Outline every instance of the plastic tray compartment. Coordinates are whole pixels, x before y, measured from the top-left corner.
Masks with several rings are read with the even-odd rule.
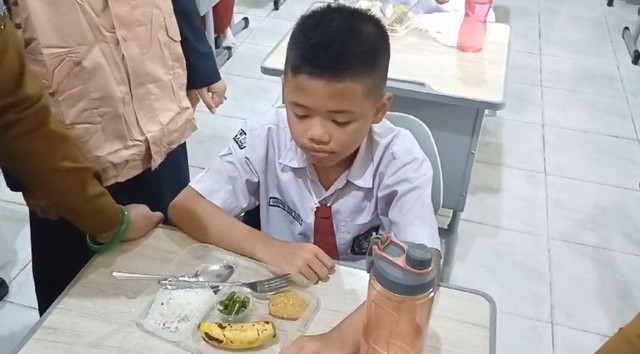
[[[279,273],[268,266],[210,245],[200,244],[188,247],[176,258],[166,270],[167,275],[189,275],[194,273],[196,269],[209,264],[222,264],[227,263],[233,265],[236,270],[229,281],[251,281],[268,278]],[[277,353],[282,348],[289,344],[299,336],[305,334],[319,309],[320,301],[312,289],[293,286],[292,289],[303,295],[308,303],[307,310],[298,321],[289,321],[277,319],[269,315],[268,304],[268,298],[254,293],[252,298],[253,306],[251,313],[244,322],[265,321],[272,321],[276,328],[276,339],[262,347],[246,351],[261,353]],[[176,340],[173,335],[168,332],[155,330],[151,331],[145,328],[145,321],[160,289],[155,282],[139,298],[137,308],[138,312],[137,327],[148,334],[168,342],[180,348],[193,353],[213,353],[238,352],[238,350],[228,350],[211,346],[202,340],[197,328],[199,322],[220,322],[222,318],[214,306],[226,292],[223,288],[212,300],[206,311],[198,315],[192,329],[183,338]]]

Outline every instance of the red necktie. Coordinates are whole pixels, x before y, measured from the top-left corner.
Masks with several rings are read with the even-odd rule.
[[[331,206],[321,204],[315,211],[313,243],[321,249],[334,260],[339,260],[339,256],[332,216]]]

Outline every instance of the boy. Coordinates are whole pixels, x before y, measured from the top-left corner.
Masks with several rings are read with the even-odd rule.
[[[385,92],[390,53],[389,38],[385,28],[378,19],[357,9],[343,6],[327,6],[303,16],[294,27],[288,47],[283,79],[285,108],[276,109],[264,120],[252,122],[235,136],[227,149],[171,203],[169,215],[172,222],[194,238],[258,260],[296,275],[301,275],[314,283],[328,280],[337,260],[360,260],[364,258],[370,234],[379,229],[393,232],[400,240],[416,242],[439,248],[437,225],[431,202],[432,169],[428,160],[411,134],[382,120],[391,104],[391,95]],[[295,352],[306,351],[321,343],[323,353],[356,352],[362,328],[363,306],[325,336],[304,338],[294,344]],[[260,205],[261,231],[249,227],[233,217]]]

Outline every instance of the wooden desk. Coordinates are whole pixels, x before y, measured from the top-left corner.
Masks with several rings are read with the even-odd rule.
[[[441,45],[426,32],[414,30],[403,36],[391,37],[391,57],[387,90],[394,94],[393,111],[409,114],[425,122],[431,131],[437,146],[441,162],[443,181],[443,200],[442,207],[454,211],[447,230],[441,230],[444,243],[444,280],[448,280],[457,239],[457,227],[461,213],[465,207],[468,189],[485,110],[502,110],[505,105],[505,95],[506,73],[509,49],[510,27],[506,24],[488,23],[484,49],[478,53],[466,53]],[[267,75],[280,77],[283,73],[287,46],[290,34],[286,34],[262,62],[261,71]],[[312,5],[309,10],[328,3],[318,2]]]
[[[114,251],[94,258],[38,323],[27,337],[19,353],[49,354],[94,353],[182,353],[180,349],[144,333],[138,329],[135,322],[137,314],[136,300],[150,284],[143,281],[118,281],[111,276],[111,271],[117,269],[137,272],[154,273],[162,272],[186,247],[196,243],[181,232],[166,228],[158,228],[152,235],[138,242],[123,244]],[[495,353],[496,309],[492,299],[481,293],[463,289],[442,287],[437,296],[428,339],[429,353]],[[368,274],[363,271],[345,267],[340,267],[329,283],[318,286],[321,307],[308,332],[313,334],[327,331],[358,306],[366,297]],[[276,352],[271,347],[268,352]]]

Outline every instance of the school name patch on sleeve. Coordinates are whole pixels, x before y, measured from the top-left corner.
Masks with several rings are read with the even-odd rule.
[[[291,216],[301,227],[302,225],[302,219],[298,213],[290,207],[282,200],[280,198],[274,197],[270,197],[268,201],[268,205],[271,207],[276,207],[281,209]]]
[[[246,148],[246,143],[247,137],[246,133],[244,129],[240,129],[238,133],[233,137],[233,141],[237,144],[238,148],[242,150]]]

